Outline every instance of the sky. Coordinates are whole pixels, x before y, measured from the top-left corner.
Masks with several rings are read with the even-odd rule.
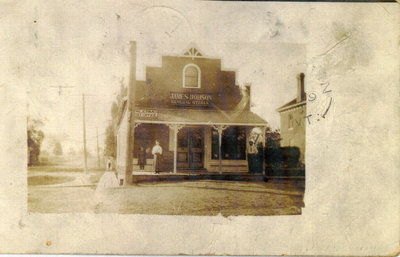
[[[25,49],[33,68],[26,73],[29,78],[28,95],[28,111],[30,116],[44,121],[43,130],[46,136],[42,147],[51,149],[56,139],[61,141],[65,153],[70,149],[79,150],[82,146],[82,93],[86,94],[86,125],[88,150],[94,153],[96,146],[96,130],[98,130],[100,147],[104,141],[105,128],[111,120],[110,107],[118,92],[121,82],[125,83],[129,82],[129,68],[130,62],[129,41],[137,41],[137,80],[144,80],[146,66],[161,66],[161,55],[181,55],[189,45],[195,44],[204,55],[222,59],[222,69],[237,71],[237,82],[240,86],[247,82],[252,84],[252,111],[264,118],[273,129],[279,128],[280,120],[276,108],[295,98],[297,89],[296,74],[306,71],[306,51],[304,40],[308,33],[301,15],[296,13],[296,5],[282,9],[275,5],[257,5],[249,3],[193,2],[187,4],[177,1],[172,5],[168,2],[126,2],[122,3],[103,1],[99,3],[89,1],[84,3],[57,1],[51,1],[44,5],[33,6],[32,20],[29,26],[29,39]]]

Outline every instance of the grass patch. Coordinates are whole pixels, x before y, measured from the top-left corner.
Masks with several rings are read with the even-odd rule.
[[[31,172],[39,171],[42,172],[83,172],[83,168],[70,166],[52,165],[41,165],[39,166],[32,166],[28,167],[28,171]],[[88,171],[91,172],[103,172],[104,170],[104,168],[99,168],[101,169],[95,168],[89,168]]]

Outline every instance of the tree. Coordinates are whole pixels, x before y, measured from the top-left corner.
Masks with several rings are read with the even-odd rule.
[[[62,147],[60,143],[60,142],[57,141],[55,144],[55,146],[53,152],[55,155],[59,156],[63,154]]]
[[[118,114],[119,104],[118,106],[117,102],[114,101],[112,104],[111,109],[111,116],[113,121],[117,118]]]
[[[114,127],[111,123],[106,129],[105,148],[103,154],[105,156],[109,156],[116,157],[116,142],[114,130]]]
[[[279,129],[275,129],[273,132],[270,127],[267,127],[265,136],[266,140],[266,147],[269,148],[279,148],[280,146],[280,142],[281,138],[280,137],[280,133]]]
[[[280,135],[280,131],[277,129],[273,131],[272,131],[270,127],[267,127],[265,137],[266,135],[266,142],[265,159],[266,165],[270,167],[276,167],[281,165],[282,161],[282,157],[280,145],[280,139],[281,141]]]
[[[39,120],[34,119],[30,119],[30,115],[27,118],[27,144],[28,166],[30,166],[35,165],[39,163],[39,159],[41,144],[44,138],[44,132],[39,129],[42,125],[43,127],[43,122]]]

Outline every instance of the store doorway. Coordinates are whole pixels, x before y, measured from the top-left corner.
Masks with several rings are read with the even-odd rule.
[[[204,127],[185,127],[180,130],[178,134],[177,159],[177,168],[182,170],[183,169],[189,169],[193,170],[198,169],[202,169],[204,165],[203,166],[204,152]]]

